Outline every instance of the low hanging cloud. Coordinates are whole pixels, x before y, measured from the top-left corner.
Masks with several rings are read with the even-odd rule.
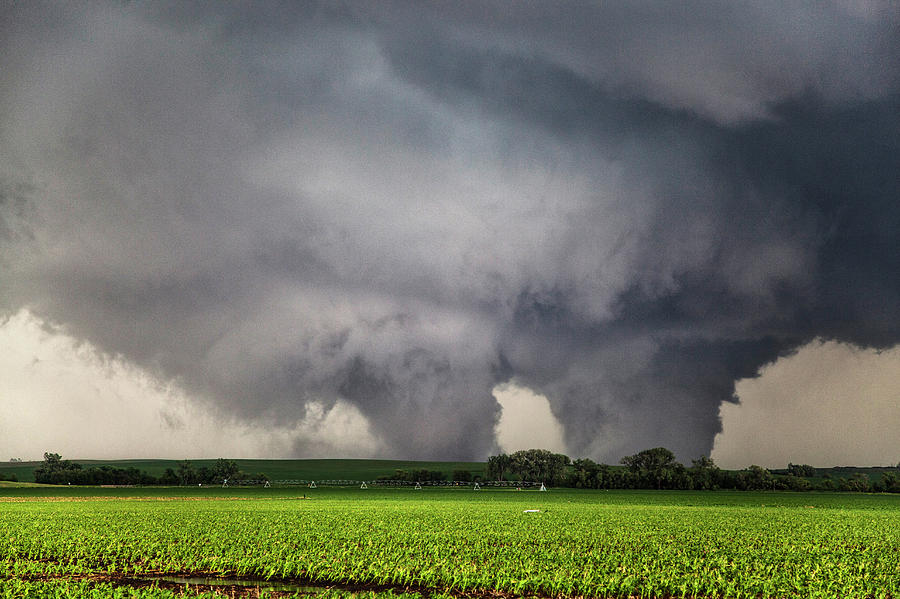
[[[708,453],[720,428],[719,406],[734,399],[735,382],[817,337],[884,349],[900,341],[899,165],[900,59],[897,13],[879,4],[843,2],[783,7],[635,3],[619,6],[534,4],[511,9],[506,2],[450,5],[395,2],[366,7],[352,3],[293,6],[147,4],[7,5],[0,18],[0,311],[13,315],[22,308],[161,380],[177,381],[198,407],[292,431],[315,411],[350,405],[362,415],[385,456],[480,458],[497,449],[493,433],[500,411],[491,389],[511,379],[549,398],[571,453],[611,461],[648,446],[665,445],[685,459]],[[297,433],[293,454],[315,453],[322,440]]]
[[[340,401],[327,410],[315,402],[306,404],[304,414],[287,428],[259,416],[249,422],[230,413],[198,407],[176,384],[161,382],[146,372],[123,361],[105,356],[88,343],[80,342],[22,310],[0,325],[0,346],[6,349],[0,357],[0,395],[3,399],[0,421],[0,454],[38,461],[46,450],[72,458],[212,458],[224,456],[243,458],[292,455],[300,438],[310,445],[305,457],[367,457],[378,454],[382,449],[362,414],[350,404]]]

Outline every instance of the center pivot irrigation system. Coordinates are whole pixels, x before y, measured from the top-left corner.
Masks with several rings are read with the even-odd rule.
[[[421,490],[424,486],[437,487],[472,487],[472,490],[479,490],[484,487],[495,487],[525,489],[537,489],[547,492],[547,488],[543,482],[523,481],[426,481],[373,480],[367,481],[339,479],[315,480],[296,479],[278,480],[236,480],[224,479],[222,487],[241,486],[261,486],[265,487],[282,486],[305,486],[309,488],[317,488],[321,486],[334,487],[352,487],[356,486],[362,489],[367,489],[371,487],[412,487],[417,490]]]

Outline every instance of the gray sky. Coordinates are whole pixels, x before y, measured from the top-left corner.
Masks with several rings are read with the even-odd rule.
[[[51,367],[21,355],[68,347],[68,390],[104,371],[107,383],[74,395],[69,404],[123,428],[153,421],[164,438],[194,430],[195,453],[481,458],[511,443],[497,428],[515,412],[494,396],[508,381],[526,397],[547,422],[550,444],[559,425],[568,453],[610,462],[646,447],[666,445],[684,461],[723,448],[737,414],[786,418],[785,406],[819,380],[798,373],[783,379],[785,393],[736,407],[735,385],[804,354],[813,340],[885,351],[900,342],[900,15],[891,3],[837,1],[798,3],[347,3],[3,3],[0,7],[0,301],[9,376],[0,396],[0,431],[62,414],[39,406],[51,387]],[[840,411],[898,402],[895,390],[884,396],[844,397]],[[109,440],[108,454],[145,455],[149,440]],[[900,376],[897,358],[878,362],[881,375]],[[104,446],[73,443],[70,453],[104,454]]]

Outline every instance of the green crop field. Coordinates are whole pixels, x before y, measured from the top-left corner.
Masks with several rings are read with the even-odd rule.
[[[408,488],[376,489],[195,489],[1,488],[0,498],[0,597],[87,596],[171,597],[180,587],[151,585],[144,577],[167,574],[265,579],[323,585],[350,584],[372,597],[405,592],[423,595],[646,597],[900,597],[900,496],[859,494],[613,491],[533,491],[426,488],[419,491]]]

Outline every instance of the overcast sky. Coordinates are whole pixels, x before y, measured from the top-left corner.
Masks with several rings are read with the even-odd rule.
[[[165,3],[0,3],[0,450],[19,458],[56,450],[73,457],[206,456],[482,458],[529,441],[609,463],[647,447],[666,446],[686,462],[700,455],[753,461],[750,445],[766,438],[765,465],[804,461],[824,466],[843,461],[822,439],[846,440],[846,463],[897,463],[900,432],[872,432],[873,421],[897,420],[900,320],[900,12],[892,2],[594,2]],[[798,456],[797,436],[819,435],[820,448]],[[834,391],[838,380],[886,381]]]

